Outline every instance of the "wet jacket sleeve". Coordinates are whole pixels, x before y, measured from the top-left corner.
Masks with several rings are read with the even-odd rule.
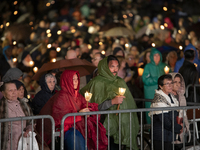
[[[113,100],[107,100],[102,103],[98,105],[98,109],[101,111],[109,109],[112,105],[111,101]]]
[[[150,73],[150,71],[148,67],[145,67],[142,77],[143,83],[146,85],[156,85],[158,80],[158,76],[152,77]]]

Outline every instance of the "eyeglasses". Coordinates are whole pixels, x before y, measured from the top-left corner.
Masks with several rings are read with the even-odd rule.
[[[166,83],[162,85],[170,86],[174,84],[172,81],[171,83]]]

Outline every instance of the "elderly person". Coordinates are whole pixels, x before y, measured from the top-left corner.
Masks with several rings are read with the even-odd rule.
[[[179,115],[179,112],[175,110],[174,113],[172,111],[168,110],[163,110],[158,111],[153,111],[148,114],[151,116],[153,116],[153,138],[154,150],[158,150],[162,149],[162,140],[164,141],[164,150],[169,149],[167,150],[171,150],[173,145],[172,144],[173,140],[173,136],[174,134],[174,139],[176,139],[176,134],[180,134],[182,131],[182,125],[179,125],[176,120]],[[154,98],[151,104],[151,108],[168,107],[175,107],[179,106],[179,103],[177,99],[171,94],[172,92],[173,87],[172,76],[168,74],[166,75],[162,75],[158,80],[158,90],[156,90],[154,97]],[[173,126],[173,121],[174,123],[174,133],[172,132]],[[162,131],[162,124],[164,124],[164,125],[163,132]],[[162,139],[162,136],[164,133],[164,139]],[[162,115],[163,112],[163,117]],[[162,121],[163,118],[163,123]]]
[[[63,116],[69,113],[77,113],[94,111],[98,111],[98,105],[94,103],[89,103],[88,108],[86,108],[86,101],[84,97],[79,93],[80,81],[80,77],[78,71],[66,70],[61,74],[60,82],[61,90],[57,93],[47,102],[42,110],[41,109],[40,115],[51,115],[54,119],[56,128],[60,131],[61,121]],[[64,143],[65,150],[74,150],[74,133],[76,139],[76,143],[75,150],[85,150],[85,118],[81,116],[76,116],[75,120],[74,117],[70,117],[66,118],[64,125],[64,130],[65,134]],[[87,144],[89,150],[97,149],[97,139],[96,141],[97,135],[96,130],[98,125],[99,131],[98,129],[99,138],[98,136],[99,142],[98,140],[99,146],[99,150],[105,150],[107,147],[107,143],[106,130],[100,122],[97,124],[96,115],[92,115],[87,117]],[[46,120],[44,123],[46,126],[44,130],[44,139],[47,144],[50,144],[51,136],[51,126],[48,126],[50,120]],[[41,122],[37,125],[39,134],[43,134],[40,126]],[[74,121],[76,122],[75,129],[75,133],[74,132]]]
[[[179,102],[179,106],[187,106],[185,96],[184,97],[185,89],[185,85],[183,77],[182,78],[181,74],[177,73],[170,73],[172,76],[173,86],[172,93],[176,98]],[[186,113],[181,110],[179,113],[179,117],[181,120],[182,118],[186,127],[185,133],[188,133],[189,135],[189,139],[188,143],[190,140],[190,138],[191,134],[190,136],[189,124],[188,119]],[[180,134],[180,140],[178,140],[174,143],[180,144],[183,143],[183,134],[184,133]]]
[[[12,81],[8,81],[10,82],[6,82],[1,86],[1,90],[4,96],[0,101],[0,119],[6,118],[21,117],[26,116],[30,116],[32,115],[31,110],[27,104],[23,101],[19,99],[17,99],[17,89],[15,83]],[[18,145],[18,141],[21,135],[21,131],[26,127],[26,129],[30,128],[30,122],[26,121],[23,121],[23,125],[22,127],[21,121],[13,121],[11,127],[11,122],[6,122],[1,124],[1,148],[5,150],[8,149],[16,150]],[[12,148],[9,146],[11,146],[11,142],[10,135],[12,134]],[[27,136],[28,131],[27,129],[24,135],[25,136]]]
[[[41,89],[35,96],[32,101],[33,112],[35,115],[39,114],[40,111],[47,102],[55,93],[55,86],[57,82],[56,77],[51,74],[47,74],[43,76],[42,76],[40,80],[40,83]]]

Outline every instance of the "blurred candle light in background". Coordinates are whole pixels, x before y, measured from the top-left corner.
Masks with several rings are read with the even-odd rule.
[[[33,69],[34,73],[37,73],[38,69],[38,67],[34,67]]]
[[[60,52],[61,50],[60,46],[59,48],[58,46],[56,49],[57,52]]]
[[[13,58],[12,60],[14,63],[17,62],[17,58]]]
[[[155,47],[156,46],[155,43],[150,44],[153,46],[151,47]]]
[[[105,51],[103,50],[100,52],[104,55],[105,55]]]
[[[179,46],[179,49],[182,50],[184,48],[181,46]]]
[[[51,48],[51,44],[49,44],[48,43],[47,48]]]

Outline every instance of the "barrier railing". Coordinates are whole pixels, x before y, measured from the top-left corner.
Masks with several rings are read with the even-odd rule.
[[[124,119],[120,117],[122,113],[129,113],[130,115],[130,120],[131,118],[131,113],[135,112],[140,113],[140,133],[141,131],[140,138],[140,149],[143,149],[143,141],[144,137],[143,136],[143,130],[144,132],[143,126],[144,122],[143,121],[143,113],[149,111],[162,111],[162,149],[164,149],[164,136],[163,132],[164,130],[164,126],[163,121],[164,123],[164,117],[163,115],[165,110],[172,111],[173,115],[175,110],[187,110],[192,109],[193,111],[193,133],[195,133],[195,118],[196,120],[195,113],[195,109],[199,109],[200,107],[200,106],[186,106],[184,107],[171,107],[155,108],[151,108],[145,109],[147,108],[141,109],[122,110],[106,111],[91,112],[79,113],[73,113],[67,114],[62,118],[61,125],[61,146],[61,150],[64,150],[64,122],[67,117],[73,116],[75,121],[75,116],[76,117],[81,115],[85,116],[85,128],[86,126],[85,132],[86,136],[85,139],[87,139],[87,115],[97,115],[97,121],[98,119],[98,115],[101,114],[107,114],[108,116],[108,132],[107,130],[108,135],[107,135],[109,138],[109,120],[110,114],[114,114],[118,113],[119,115],[119,149],[121,150],[121,119]],[[151,149],[153,149],[153,118],[152,116],[151,129]],[[193,134],[193,145],[195,148],[195,134]],[[174,122],[171,123],[173,123],[172,128],[173,138],[174,136]],[[110,149],[109,144],[110,146],[110,142],[108,137],[108,150]],[[133,129],[130,123],[130,132],[131,134]],[[74,136],[74,148],[76,144],[75,138],[75,134]],[[185,141],[183,141],[183,149],[185,149]],[[86,144],[85,149],[89,148],[88,147],[86,141],[85,146]],[[130,143],[130,150],[132,149],[132,143]],[[75,122],[74,123],[74,133],[75,131]],[[184,124],[184,117],[183,119],[183,126]],[[172,119],[174,120],[174,115]],[[97,131],[98,131],[98,125],[97,127]],[[97,148],[98,146],[98,141],[97,143]],[[185,135],[185,129],[183,132],[184,132]],[[98,137],[98,133],[97,132],[97,137]],[[173,147],[174,149],[174,145],[173,143]],[[131,119],[130,122],[131,124]],[[174,137],[173,140],[174,142]]]
[[[148,108],[124,110],[102,111],[89,112],[81,113],[75,113],[67,114],[63,117],[61,122],[60,149],[64,150],[64,125],[65,119],[71,116],[74,117],[74,130],[75,132],[76,124],[75,122],[76,116],[85,116],[85,139],[88,139],[87,138],[87,115],[96,115],[97,117],[97,122],[98,120],[99,114],[104,115],[102,114],[108,115],[108,125],[107,136],[110,137],[109,132],[110,134],[109,128],[110,124],[109,120],[110,114],[114,114],[118,113],[119,121],[119,149],[121,150],[121,145],[122,147],[121,141],[122,137],[121,136],[121,120],[123,120],[124,119],[120,116],[124,113],[129,113],[130,117],[130,125],[129,123],[130,129],[130,137],[131,139],[131,134],[134,129],[131,123],[131,117],[132,113],[138,113],[140,117],[138,118],[140,123],[140,131],[137,138],[140,141],[137,141],[139,146],[141,150],[146,148],[147,145],[149,149],[153,149],[153,142],[154,138],[153,134],[154,126],[153,121],[153,117],[150,119],[152,120],[151,125],[145,125],[144,120],[144,113],[148,111],[162,111],[162,137],[164,137],[164,111],[169,110],[167,111],[172,111],[173,114],[175,110],[188,110],[192,111],[192,116],[189,117],[191,121],[190,121],[193,125],[191,130],[193,134],[193,142],[192,146],[195,147],[196,145],[196,141],[195,143],[196,138],[195,133],[198,134],[196,126],[196,117],[197,113],[196,110],[200,109],[200,106],[186,106],[184,107],[174,107],[152,108]],[[55,124],[54,120],[51,116],[47,115],[42,115],[44,116],[38,116],[22,117],[14,118],[0,119],[0,132],[2,131],[1,127],[2,123],[9,122],[11,122],[11,134],[12,132],[12,122],[17,121],[21,121],[22,126],[23,125],[23,121],[27,120],[31,120],[32,124],[32,130],[33,128],[34,120],[42,119],[42,149],[44,149],[43,145],[44,141],[44,119],[50,119],[52,123],[48,125],[53,127],[51,131],[48,131],[52,133],[51,141],[52,141],[51,145],[51,149],[54,150],[55,148],[55,137],[59,137],[59,134],[56,134],[55,129]],[[147,138],[144,136],[145,132],[149,132],[149,129],[151,129],[151,137]],[[173,138],[174,136],[174,122],[172,122],[172,128]],[[98,125],[97,128],[97,150],[98,148],[98,129]],[[85,140],[85,149],[88,149],[87,140]],[[130,139],[130,149],[134,148],[133,147],[133,144]],[[109,137],[108,139],[108,150],[110,149],[110,143]],[[162,147],[164,150],[164,138],[162,138]],[[183,138],[183,149],[185,149],[185,142]],[[74,146],[76,143],[75,134],[74,136]],[[0,146],[1,144],[2,138],[0,134]],[[172,120],[174,120],[174,116],[172,115]],[[183,126],[184,124],[184,117],[183,119]],[[23,129],[22,128],[21,133],[23,133]],[[185,130],[183,130],[184,135],[185,134]],[[149,127],[146,130],[145,127]],[[11,148],[12,146],[12,141],[11,143]],[[174,145],[173,143],[173,147],[174,149]],[[174,137],[173,140],[175,140]],[[12,138],[12,133],[11,136]],[[33,149],[33,144],[32,147]],[[0,148],[1,150],[1,145]]]

